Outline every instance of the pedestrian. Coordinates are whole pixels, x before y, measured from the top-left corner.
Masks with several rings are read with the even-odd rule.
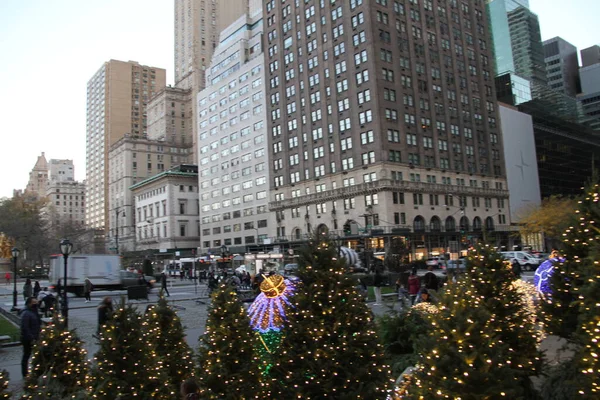
[[[39,281],[35,281],[33,289],[33,297],[36,298],[37,298],[40,291],[41,291],[41,287]]]
[[[21,363],[22,375],[24,379],[28,374],[28,365],[31,354],[32,347],[35,341],[39,339],[41,328],[41,320],[38,314],[37,307],[37,299],[30,297],[26,299],[25,308],[21,315],[21,341],[23,348],[23,354]]]
[[[415,304],[417,297],[418,294],[421,287],[421,283],[419,278],[415,272],[413,271],[410,276],[408,280],[408,289],[412,304]]]
[[[180,390],[181,396],[182,394],[182,399],[187,400],[199,400],[199,386],[193,378],[189,378],[181,384]]]
[[[28,277],[23,287],[23,294],[25,302],[28,298],[29,298],[33,296],[33,288],[31,282],[31,281]]]
[[[85,302],[91,302],[91,291],[93,290],[93,286],[89,278],[86,278],[84,284],[84,288]]]
[[[8,271],[5,273],[5,277],[6,285],[9,286],[11,282],[11,275],[10,271]]]
[[[384,282],[383,281],[384,279],[382,274],[381,273],[381,268],[376,266],[375,270],[375,274],[373,282],[374,286],[375,301],[374,305],[381,305],[382,303],[382,299],[381,286],[382,288]]]
[[[517,279],[520,279],[522,270],[519,262],[516,258],[514,260],[513,258],[511,265],[513,274],[515,275]]]
[[[103,300],[98,308],[98,322],[97,333],[100,333],[102,327],[109,321],[112,316],[113,312],[112,297],[106,296]]]
[[[433,266],[428,266],[428,272],[425,274],[424,279],[425,289],[430,290],[437,291],[439,287],[439,282],[437,276],[432,272],[433,268]]]
[[[165,273],[163,273],[165,272],[161,273],[161,291],[165,292],[168,298],[169,296],[170,298],[170,294],[167,287],[167,277]]]
[[[182,268],[180,271],[180,280],[182,281],[184,280],[185,272]]]
[[[44,287],[39,293],[37,298],[39,310],[43,312],[43,317],[47,317],[51,315],[54,307],[55,299],[53,294],[49,291],[47,287]]]

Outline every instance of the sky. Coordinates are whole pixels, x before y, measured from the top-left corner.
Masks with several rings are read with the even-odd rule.
[[[110,59],[138,61],[143,64],[167,69],[167,84],[173,84],[173,0],[0,0],[0,81],[2,85],[0,92],[0,130],[4,144],[0,148],[0,169],[2,176],[0,187],[0,197],[11,196],[13,189],[24,189],[38,156],[44,151],[47,159],[73,159],[76,180],[85,180],[86,83],[103,64]],[[600,0],[530,0],[530,8],[539,15],[543,40],[559,35],[581,49],[600,43],[597,17],[600,13]]]

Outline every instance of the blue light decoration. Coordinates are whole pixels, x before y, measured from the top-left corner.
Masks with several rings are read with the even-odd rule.
[[[282,334],[282,330],[287,320],[286,316],[286,312],[288,308],[293,306],[290,300],[295,291],[295,286],[292,281],[284,278],[280,275],[274,275],[265,277],[260,287],[262,293],[258,295],[248,310],[251,328],[255,331],[259,340],[257,344],[257,351],[261,360],[261,364],[259,367],[264,375],[268,375],[273,365],[273,354],[278,349],[281,342]]]
[[[566,260],[561,257],[553,257],[543,262],[536,270],[534,276],[534,285],[538,291],[542,294],[546,295],[550,295],[552,291],[550,284],[550,280],[552,275],[554,271],[554,263],[559,262],[563,262]]]
[[[250,306],[248,311],[252,329],[260,333],[267,333],[273,331],[280,331],[283,327],[286,320],[286,309],[292,306],[290,299],[295,290],[294,284],[289,280],[284,278],[280,275],[272,275],[264,279],[260,286],[261,292]]]

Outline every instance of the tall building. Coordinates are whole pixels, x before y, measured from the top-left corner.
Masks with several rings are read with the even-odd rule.
[[[595,45],[588,48],[581,50],[582,67],[585,67],[600,63],[600,46]]]
[[[600,131],[600,46],[593,46],[581,51],[581,56],[583,61],[583,65],[579,72],[581,83],[582,94],[578,98],[582,106],[586,121],[590,127],[596,131]]]
[[[36,197],[40,199],[44,198],[46,193],[48,180],[48,163],[45,157],[45,153],[44,152],[38,157],[36,163],[33,168],[29,175],[29,180],[26,187],[25,192]]]
[[[262,50],[263,29],[261,8],[251,15],[244,15],[222,32],[220,42],[215,51],[207,76],[208,87],[198,94],[199,114],[199,168],[201,253],[219,251],[222,245],[228,246],[231,252],[246,252],[248,248],[264,242],[266,238],[275,235],[275,217],[268,212],[269,190],[269,159],[267,141],[264,62]]]
[[[316,1],[284,2],[272,0],[265,3],[265,68],[267,72],[267,92],[271,187],[270,210],[276,212],[278,237],[301,238],[308,232],[337,231],[346,241],[348,232],[366,232],[369,250],[383,249],[387,239],[399,232],[406,232],[417,257],[453,249],[466,237],[479,238],[483,229],[491,231],[510,223],[504,159],[493,80],[492,45],[483,1],[439,1],[436,9],[430,1],[416,2],[353,0],[346,2]],[[364,239],[354,236],[355,243]]]
[[[174,20],[175,40],[174,47],[175,87],[182,89],[190,89],[189,95],[192,105],[192,123],[194,146],[196,146],[197,130],[197,106],[195,101],[197,93],[205,87],[205,73],[211,61],[213,52],[218,43],[220,32],[238,18],[248,12],[248,0],[174,0]],[[196,162],[194,153],[194,163]]]
[[[495,60],[494,67],[495,82],[498,100],[507,104],[518,104],[532,100],[531,83],[529,79],[516,73],[509,22],[508,17],[508,13],[520,7],[529,8],[528,0],[486,0],[486,6],[492,43],[492,51]]]
[[[85,183],[78,182],[71,180],[50,180],[47,187],[46,194],[47,202],[46,213],[52,226],[57,226],[66,223],[76,227],[83,227],[85,224]]]
[[[556,37],[543,42],[546,70],[547,83],[550,88],[563,93],[574,98],[579,91],[578,88],[578,79],[579,65],[578,61],[577,48],[570,43],[559,37]]]
[[[60,182],[69,181],[73,181],[75,180],[73,160],[69,160],[65,159],[63,160],[55,159],[51,159],[49,163],[49,177],[50,181],[62,181]]]
[[[107,218],[107,228],[110,244],[109,249],[124,251],[136,250],[135,233],[135,211],[134,197],[130,188],[141,181],[161,173],[175,165],[186,164],[191,150],[190,146],[179,146],[161,141],[151,140],[127,134],[110,147],[108,159],[109,170],[107,203],[109,207]]]
[[[152,98],[148,104],[147,108],[148,128],[148,139],[162,141],[166,144],[172,144],[185,147],[186,146],[192,148],[194,141],[193,136],[192,113],[193,115],[192,106],[191,89],[183,89],[172,87],[169,85]]]
[[[545,85],[547,84],[544,56],[544,51],[541,39],[539,20],[537,16],[532,11],[525,7],[520,7],[508,12],[508,19],[515,72],[519,76],[525,77],[531,81],[533,85],[532,87],[534,98],[536,94],[536,86]]]
[[[108,229],[108,155],[111,145],[128,134],[138,137],[147,137],[147,124],[146,103],[166,85],[166,74],[164,69],[141,65],[137,62],[110,60],[103,65],[87,83],[86,167],[86,223],[91,228]]]

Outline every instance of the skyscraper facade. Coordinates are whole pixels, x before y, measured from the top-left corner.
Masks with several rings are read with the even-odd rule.
[[[248,9],[248,0],[175,0],[174,5],[174,57],[175,87],[181,89],[189,89],[188,95],[192,105],[192,115],[193,145],[195,149],[197,142],[197,110],[196,97],[198,92],[206,87],[205,76],[206,70],[210,64],[213,52],[219,42],[219,33],[239,17],[247,13]],[[195,151],[193,162],[197,162]]]
[[[534,97],[535,95],[535,85],[546,85],[547,81],[546,76],[544,57],[544,52],[541,37],[539,21],[538,16],[525,7],[520,7],[508,12],[508,20],[513,58],[516,74],[525,77],[531,81],[533,85]]]
[[[86,164],[86,224],[91,228],[108,229],[108,183],[109,169],[108,155],[110,146],[127,134],[137,137],[147,137],[147,125],[146,104],[158,91],[166,86],[166,73],[164,69],[141,65],[133,60],[127,62],[111,60],[102,65],[87,84]]]
[[[210,67],[207,71],[207,87],[198,94],[199,114],[199,169],[201,252],[219,252],[221,246],[228,246],[232,252],[243,252],[275,234],[274,218],[268,211],[269,191],[268,176],[270,163],[267,142],[264,57],[262,52],[263,20],[259,7],[257,11],[240,18],[222,32],[220,42],[215,51]]]
[[[300,237],[307,232],[340,231],[353,226],[372,232],[371,249],[383,248],[382,241],[373,232],[407,229],[414,233],[414,243],[426,242],[422,234],[429,231],[440,235],[428,236],[427,248],[444,248],[444,240],[458,240],[451,234],[459,228],[475,231],[509,223],[505,171],[493,77],[492,45],[484,6],[481,1],[444,1],[434,8],[431,1],[360,0],[283,2],[272,0],[266,2],[265,21],[269,148],[271,152],[271,210],[276,212],[278,236]]]
[[[560,37],[556,37],[543,42],[547,81],[550,88],[572,97],[576,96],[578,92],[578,75],[579,67],[578,63],[577,48],[573,45]]]

